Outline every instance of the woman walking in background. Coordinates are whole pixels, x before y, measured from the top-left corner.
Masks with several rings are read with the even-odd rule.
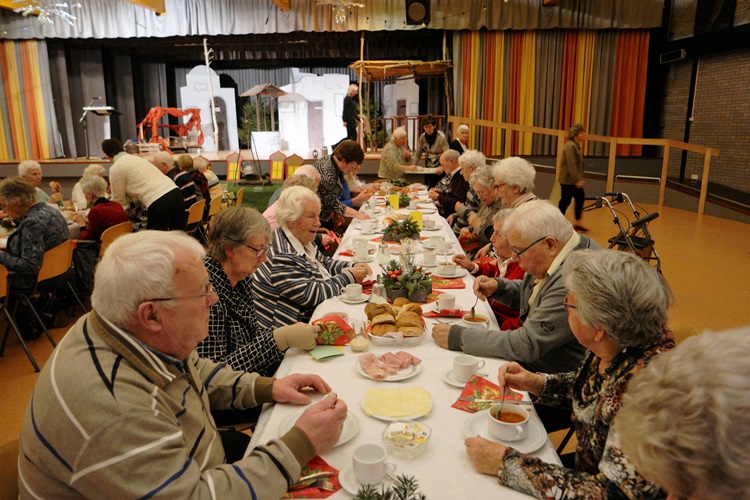
[[[584,165],[581,144],[586,129],[580,124],[574,124],[567,133],[567,141],[564,146],[563,150],[559,181],[561,188],[561,197],[558,207],[564,216],[573,198],[575,202],[574,208],[575,212],[575,231],[585,232],[589,230],[580,224],[582,216],[585,193],[584,188]]]

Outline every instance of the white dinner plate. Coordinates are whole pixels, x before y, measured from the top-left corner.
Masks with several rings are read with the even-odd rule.
[[[408,379],[418,374],[422,368],[422,362],[416,365],[412,365],[405,369],[401,370],[395,375],[389,375],[382,379],[377,379],[367,374],[360,363],[358,358],[355,362],[355,367],[358,373],[363,376],[370,379],[381,382],[394,382]]]
[[[459,278],[464,277],[467,273],[466,269],[461,268],[457,268],[455,273],[451,275],[446,275],[442,274],[437,270],[431,274],[435,276],[442,278]]]
[[[373,261],[373,257],[369,256],[368,257],[363,259],[361,258],[354,257],[353,260],[354,263],[368,263]]]
[[[435,208],[427,207],[419,207],[416,209],[424,214],[435,214],[439,211]]]
[[[443,380],[450,385],[461,388],[464,388],[467,382],[461,382],[456,379],[453,373],[453,369],[449,369],[443,376]]]
[[[338,477],[338,479],[343,489],[352,495],[356,496],[359,489],[362,486],[356,478],[353,469],[351,465],[347,465],[340,470]],[[383,482],[379,483],[386,487],[390,487],[391,479],[387,476],[385,476]],[[379,491],[380,489],[379,485],[375,485],[376,489]]]
[[[401,421],[408,420],[415,420],[430,414],[432,407],[432,399],[428,392],[428,396],[430,397],[430,409],[425,413],[418,414],[405,416],[396,417],[392,417],[380,415],[373,414],[367,416],[380,420],[391,422]],[[364,412],[365,409],[365,401],[364,396],[360,401],[360,406]],[[403,386],[401,388],[414,387],[412,386]]]
[[[360,427],[359,422],[355,414],[349,411],[344,422],[342,431],[338,442],[333,446],[338,446],[349,441],[357,435]],[[280,424],[280,435],[284,435],[293,427],[297,420],[308,407],[305,407],[285,417]]]
[[[377,231],[368,232],[362,231],[361,234],[364,235],[376,235],[381,234],[384,232],[381,230],[375,230]]]
[[[362,293],[361,297],[358,299],[352,300],[350,299],[344,294],[339,295],[338,298],[343,302],[347,304],[357,304],[365,302],[369,300],[370,296],[366,294]]]
[[[474,414],[467,419],[464,425],[464,433],[466,437],[473,437],[480,436],[484,438],[513,448],[522,453],[528,454],[536,451],[542,447],[547,439],[547,435],[542,425],[531,418],[527,425],[527,434],[525,438],[517,441],[506,441],[498,439],[489,432],[488,428],[489,410],[484,410]]]
[[[427,228],[423,226],[422,229],[424,231],[437,231],[441,230],[441,226],[437,225],[431,228]]]

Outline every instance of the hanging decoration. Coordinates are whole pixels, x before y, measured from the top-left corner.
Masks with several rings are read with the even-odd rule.
[[[334,15],[335,23],[342,24],[346,21],[349,11],[353,8],[361,8],[365,6],[363,3],[346,0],[317,0],[317,6],[331,5]]]
[[[82,8],[82,4],[78,2],[70,4],[66,2],[62,2],[55,0],[14,0],[14,3],[24,4],[12,10],[17,13],[21,14],[25,17],[32,15],[37,16],[37,19],[40,24],[54,24],[54,16],[66,22],[73,28],[77,17],[69,11],[72,8]]]

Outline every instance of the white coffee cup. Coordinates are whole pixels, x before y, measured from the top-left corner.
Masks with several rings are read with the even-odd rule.
[[[455,357],[453,363],[453,372],[454,378],[460,382],[466,382],[480,369],[485,366],[485,361],[469,355],[463,354]]]
[[[363,248],[367,249],[367,248],[369,244],[369,240],[366,238],[355,238],[353,244],[354,248]]]
[[[487,330],[489,327],[489,318],[483,314],[477,314],[476,312],[473,318],[470,312],[462,317],[462,325],[471,328],[478,328]]]
[[[438,306],[439,310],[451,310],[455,309],[456,303],[456,298],[453,294],[445,293],[438,296]]]
[[[433,251],[425,251],[423,254],[423,264],[427,266],[434,266],[436,262],[436,253]]]
[[[438,252],[445,254],[449,253],[451,250],[452,245],[450,242],[446,241],[441,241],[437,243],[437,248]]]
[[[418,208],[418,204],[416,200],[411,200],[409,203],[408,208],[414,210]]]
[[[373,233],[375,230],[375,221],[369,220],[365,220],[361,221],[361,228],[364,233]],[[372,217],[372,214],[368,214],[371,215]]]
[[[362,284],[347,284],[344,290],[345,295],[348,300],[359,300],[362,296]]]
[[[394,462],[386,461],[387,456],[386,451],[382,446],[375,444],[365,444],[357,447],[354,451],[352,459],[354,475],[360,484],[373,485],[381,483],[386,475],[394,473],[396,469],[396,465]]]
[[[442,276],[454,276],[457,272],[457,265],[453,263],[447,264],[440,264],[438,267],[438,273]]]
[[[517,441],[526,437],[529,417],[528,411],[516,404],[510,404],[506,402],[502,407],[502,413],[503,417],[498,416],[501,405],[497,404],[490,408],[488,422],[488,432],[499,439],[506,441]],[[507,419],[510,418],[516,421],[505,421],[500,418]]]
[[[424,228],[427,229],[431,229],[435,228],[435,221],[429,218],[424,217],[422,223]]]
[[[442,236],[432,236],[427,240],[430,241],[433,245],[433,246],[437,247],[440,243],[445,241],[445,238]]]
[[[354,247],[353,254],[355,262],[366,262],[369,258],[369,249],[366,247]]]

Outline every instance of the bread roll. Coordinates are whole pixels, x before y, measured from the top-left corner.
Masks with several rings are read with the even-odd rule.
[[[397,330],[396,326],[392,324],[377,324],[372,327],[372,335],[377,336],[381,336],[389,332],[396,332]]]
[[[405,305],[410,303],[410,302],[407,298],[403,297],[398,297],[393,301],[393,305],[397,310]]]
[[[397,315],[396,322],[396,327],[417,327],[421,328],[422,324],[420,316],[415,313],[411,311],[406,311]]]
[[[389,314],[382,313],[373,317],[371,321],[373,325],[386,324],[395,324],[395,318]]]
[[[391,305],[387,303],[381,303],[383,304],[379,304],[384,308],[384,313],[390,314],[391,315],[395,317],[397,313],[394,307]]]
[[[370,321],[374,317],[379,314],[386,313],[390,313],[390,306],[387,308],[383,307],[383,304],[378,304],[371,302],[365,306],[365,313]]]
[[[423,315],[423,311],[419,303],[410,303],[405,305],[402,308],[402,312],[407,311],[411,311],[416,313],[421,316]]]
[[[423,335],[424,331],[422,327],[405,326],[403,327],[399,327],[398,330],[400,332],[406,337],[415,337]]]

